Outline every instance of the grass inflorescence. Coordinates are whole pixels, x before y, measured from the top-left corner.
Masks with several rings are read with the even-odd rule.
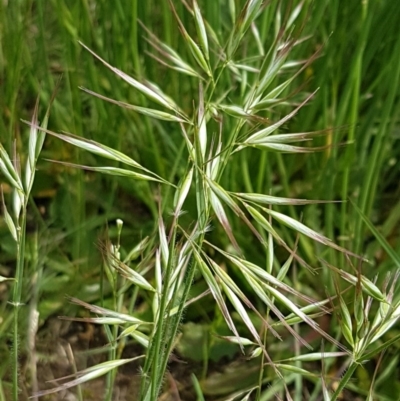
[[[390,1],[375,2],[303,1],[172,1],[154,2],[28,1],[1,3],[1,80],[8,79],[2,90],[0,161],[3,207],[1,276],[6,285],[0,336],[5,342],[10,331],[12,352],[0,349],[12,361],[3,369],[1,399],[38,398],[78,388],[77,397],[84,400],[87,383],[105,375],[103,397],[106,401],[119,398],[122,372],[135,365],[135,398],[144,401],[154,401],[170,392],[176,394],[186,386],[197,399],[284,399],[335,400],[339,397],[396,400],[400,383],[386,387],[397,373],[400,306],[398,289],[399,237],[396,227],[400,218],[397,183],[399,150],[397,143],[399,100],[398,94],[400,43],[395,27],[400,13]],[[50,387],[43,382],[39,337],[56,315],[63,314],[61,321],[101,328],[106,346],[95,351],[104,355],[89,366],[77,367],[69,345],[63,353],[74,372]],[[179,378],[173,368],[176,357],[197,361],[198,368]],[[21,380],[21,372],[28,371],[30,379]],[[220,377],[211,369],[220,363]],[[240,353],[247,357],[240,367]],[[54,96],[60,74],[60,87]]]

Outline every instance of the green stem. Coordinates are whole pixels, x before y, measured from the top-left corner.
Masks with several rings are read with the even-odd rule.
[[[165,343],[165,336],[168,326],[168,318],[165,314],[167,308],[170,280],[173,270],[175,254],[176,229],[177,225],[175,223],[172,234],[169,246],[170,252],[166,270],[158,312],[157,320],[154,327],[155,327],[150,345],[149,345],[147,357],[143,369],[145,377],[151,371],[151,379],[149,383],[147,380],[142,381],[141,394],[140,400],[148,399],[148,395],[150,391],[150,400],[157,400],[157,396],[161,385],[163,372],[160,368],[163,364],[159,362],[160,358],[165,357],[165,353],[162,348]]]
[[[339,396],[351,378],[356,369],[358,365],[357,363],[353,362],[347,370],[345,374],[340,381],[338,386],[331,398],[331,401],[336,401]]]
[[[166,370],[169,358],[169,354],[172,352],[179,325],[181,321],[186,301],[189,295],[189,293],[196,269],[196,265],[194,262],[193,264],[189,264],[188,268],[187,279],[184,291],[179,303],[179,308],[177,314],[175,315],[174,322],[171,329],[168,343],[166,348],[168,352],[167,353],[168,357],[164,358],[161,370],[160,371],[163,375]],[[200,241],[203,242],[203,236]]]
[[[131,41],[130,41],[132,48],[133,63],[136,74],[140,77],[141,75],[141,69],[139,53],[138,44],[138,31],[137,27],[138,11],[138,4],[137,0],[132,0],[132,10],[131,33]]]
[[[371,20],[371,16],[367,18],[367,6],[366,3],[362,5],[362,13],[361,17],[362,25],[364,28],[361,33],[361,38],[353,71],[353,87],[351,104],[350,125],[348,136],[349,145],[348,145],[345,159],[346,161],[346,165],[343,177],[341,195],[343,202],[341,206],[340,231],[342,238],[346,238],[347,232],[347,224],[348,218],[346,201],[348,196],[349,186],[350,171],[353,165],[352,162],[354,158],[355,146],[354,142],[355,136],[356,124],[358,120],[358,114],[360,103],[360,93],[362,69],[363,57],[367,39],[367,36]],[[343,266],[344,264],[344,255],[341,255],[341,260]],[[346,246],[345,245],[342,241],[342,246]]]
[[[164,361],[168,361],[169,355],[167,355],[164,348],[166,341],[166,334],[169,330],[170,317],[165,315],[166,311],[168,314],[168,297],[171,283],[170,282],[175,262],[176,240],[177,221],[175,221],[169,246],[169,257],[165,279],[163,289],[164,289],[159,307],[157,331],[153,364],[151,391],[151,400],[156,401],[158,396],[164,373],[164,367],[166,363],[162,361],[159,364],[159,357],[164,358]]]
[[[13,401],[18,401],[19,397],[19,388],[18,384],[19,370],[19,309],[21,305],[22,283],[24,272],[24,256],[25,246],[26,224],[26,214],[27,202],[25,202],[22,212],[20,224],[18,228],[17,258],[16,268],[15,283],[13,289],[14,320],[13,345],[14,366],[13,373]]]

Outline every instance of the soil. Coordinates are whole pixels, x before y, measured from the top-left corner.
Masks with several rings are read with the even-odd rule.
[[[66,321],[51,317],[44,327],[38,332],[36,344],[36,366],[37,388],[32,384],[32,363],[26,358],[22,361],[20,401],[37,400],[32,395],[37,391],[52,389],[73,378],[63,381],[59,379],[73,374],[73,366],[76,365],[76,371],[107,361],[107,340],[101,326],[86,323]],[[168,373],[165,383],[164,390],[159,399],[163,401],[190,401],[196,399],[190,376],[191,372],[199,371],[200,367],[195,364],[190,364],[173,357],[171,361],[170,371],[174,373]],[[140,380],[140,359],[119,368],[115,382],[112,399],[114,401],[133,401],[138,399],[138,395]],[[103,400],[106,390],[105,376],[81,385],[81,390],[84,401],[94,401]],[[38,400],[51,401],[63,400],[68,401],[78,401],[79,399],[76,387],[39,397]],[[122,358],[132,358],[140,355],[144,352],[140,346],[128,344],[123,350]],[[5,386],[5,395],[7,400],[11,398],[10,386]]]
[[[101,326],[83,322],[74,322],[51,317],[39,331],[36,340],[36,379],[37,385],[35,389],[32,372],[32,368],[35,364],[26,358],[21,360],[20,385],[21,390],[20,401],[56,401],[60,400],[71,401],[79,401],[78,392],[76,387],[66,389],[39,398],[31,397],[37,392],[54,388],[72,379],[60,380],[64,377],[73,374],[75,365],[76,372],[106,361],[108,352],[106,348],[108,342]],[[244,388],[253,387],[255,378],[259,375],[259,363],[255,360],[250,361],[241,354],[237,354],[232,358],[224,358],[208,365],[208,375],[202,386],[207,401],[215,401],[225,399],[227,395]],[[203,366],[201,362],[184,361],[179,355],[173,355],[170,360],[169,371],[166,376],[163,390],[158,401],[194,401],[198,400],[191,377],[193,372],[197,378],[201,377]],[[113,388],[112,401],[134,401],[138,399],[138,395],[140,383],[140,359],[119,368]],[[81,385],[80,389],[83,401],[102,401],[107,391],[105,376],[90,381]],[[126,344],[121,358],[132,358],[143,353],[141,346],[134,344]],[[6,400],[11,400],[11,385],[2,384]],[[341,400],[360,400],[347,391]],[[11,377],[6,377],[5,382],[11,383]]]

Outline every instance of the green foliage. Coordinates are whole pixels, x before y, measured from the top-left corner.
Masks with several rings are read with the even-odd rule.
[[[398,189],[400,40],[397,30],[400,11],[393,1],[223,1],[94,1],[24,0],[0,3],[0,83],[1,118],[0,165],[4,218],[0,223],[0,277],[8,289],[2,305],[1,352],[8,356],[5,341],[10,330],[13,334],[13,400],[19,399],[19,354],[28,355],[31,393],[42,396],[77,386],[104,374],[106,378],[105,400],[112,400],[118,368],[134,361],[140,363],[140,400],[155,401],[163,390],[166,372],[175,349],[190,360],[190,347],[196,347],[191,358],[203,366],[190,379],[198,400],[219,395],[231,399],[270,400],[276,395],[287,399],[336,400],[344,390],[371,399],[394,400],[397,396],[385,388],[399,370],[395,361],[400,303],[398,287],[400,202]],[[48,390],[36,380],[35,336],[50,316],[61,312],[71,319],[102,326],[108,342],[107,360],[76,373],[73,379]],[[231,354],[234,346],[249,357],[248,365],[214,376],[208,366]],[[122,354],[131,341],[139,346],[144,357],[127,358]],[[73,317],[74,306],[91,314]],[[309,344],[308,330],[320,340]],[[35,101],[36,95],[47,112],[43,114]],[[67,306],[61,296],[70,295]],[[360,365],[367,366],[362,377]]]

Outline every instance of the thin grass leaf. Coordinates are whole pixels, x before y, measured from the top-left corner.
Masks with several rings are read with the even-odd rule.
[[[46,159],[51,162],[60,164],[89,171],[92,171],[113,176],[121,176],[141,181],[149,181],[158,182],[171,185],[166,181],[161,178],[158,178],[144,174],[138,173],[133,171],[120,168],[116,167],[107,166],[95,167],[90,166],[82,165],[66,162],[62,162],[54,160]]]
[[[339,274],[343,279],[356,286],[360,284],[362,290],[367,294],[373,298],[383,303],[387,303],[387,300],[385,296],[377,286],[371,281],[366,277],[362,275],[359,277],[353,275],[341,269],[339,269],[323,260],[321,260],[324,264],[332,270]],[[358,281],[361,280],[361,283]]]
[[[328,386],[326,384],[325,380],[323,376],[323,374],[320,375],[320,376],[322,391],[323,397],[323,401],[331,401],[330,392],[329,394]]]
[[[193,372],[191,375],[191,378],[196,396],[196,401],[205,401],[205,400],[201,386],[201,384]]]
[[[242,143],[240,145],[236,150],[236,151],[240,150],[243,146],[247,146],[255,144],[259,144],[261,140],[267,137],[293,117],[311,98],[315,95],[316,91],[310,95],[294,110],[276,123],[257,132],[252,135]]]
[[[242,320],[249,330],[259,345],[262,346],[261,338],[260,338],[258,333],[251,319],[242,304],[240,300],[232,290],[222,281],[221,282],[222,288],[229,299],[234,308],[240,316]]]
[[[153,314],[155,322],[158,318],[158,313],[160,312],[159,307],[160,309],[160,298],[162,293],[163,287],[162,273],[161,260],[161,252],[159,247],[156,251],[155,260],[155,267],[154,265],[155,272],[155,284],[156,292],[153,297],[152,308],[152,309]]]
[[[250,397],[253,392],[253,391],[257,389],[257,387],[253,387],[253,388],[247,391],[247,394],[239,401],[249,401],[250,399]]]
[[[174,70],[188,75],[193,76],[199,79],[204,79],[196,70],[180,57],[178,53],[170,47],[164,43],[159,40],[157,36],[152,33],[140,20],[139,22],[140,24],[150,37],[151,39],[145,38],[147,42],[165,58],[166,58],[176,65],[171,65],[160,59],[153,54],[147,53],[153,58],[163,65]]]
[[[260,72],[260,70],[258,68],[254,67],[244,64],[237,63],[232,61],[231,63],[239,70],[246,71],[246,72],[255,73],[255,74]]]
[[[184,74],[195,77],[200,80],[204,80],[204,78],[188,64],[179,57],[173,57],[169,54],[165,55],[164,51],[166,47],[169,49],[169,53],[173,51],[172,49],[163,44],[162,49],[158,50],[167,58],[176,65],[172,65],[161,59],[155,55],[151,53],[145,52],[160,64],[168,68],[178,72]],[[150,43],[154,48],[154,43],[153,43],[146,39]],[[173,53],[178,55],[175,52]]]
[[[231,277],[216,263],[212,259],[208,258],[209,263],[217,276],[220,280],[222,282],[232,290],[246,306],[253,310],[259,317],[264,324],[268,329],[276,338],[280,339],[279,335],[270,325],[258,311]]]
[[[155,266],[155,277],[157,294],[161,294],[162,290],[162,277],[161,258],[161,251],[159,247],[156,251]]]
[[[360,216],[362,220],[367,226],[378,241],[382,247],[398,268],[400,268],[400,255],[394,251],[388,242],[382,235],[375,227],[370,220],[353,201],[350,200],[351,204]]]
[[[175,208],[174,213],[175,216],[179,216],[180,213],[183,205],[185,201],[191,186],[193,178],[194,167],[192,167],[186,175],[179,186],[175,196],[174,207]]]
[[[306,301],[306,302],[314,304],[315,300],[312,299],[297,291],[290,286],[280,281],[275,277],[264,269],[248,261],[224,251],[217,247],[209,243],[208,244],[210,245],[216,250],[223,255],[243,272],[243,271],[247,272],[248,271],[253,272],[257,277],[261,278],[269,283]]]
[[[255,114],[250,110],[241,106],[236,105],[232,105],[217,103],[219,104],[211,104],[215,109],[220,110],[229,115],[236,118],[250,120],[248,121],[253,121],[258,123],[267,124],[269,123],[269,119],[260,116]]]
[[[7,154],[7,159],[5,158],[3,154],[1,154],[0,163],[0,170],[13,187],[19,190],[19,191],[24,192],[23,186],[21,181],[19,177],[16,173],[11,163],[11,170],[9,169],[8,164],[10,161]],[[1,143],[0,146],[0,153],[2,149]],[[5,152],[4,150],[4,154],[6,154]]]
[[[311,153],[323,151],[330,148],[330,145],[318,147],[303,147],[284,144],[280,143],[266,142],[265,143],[261,143],[250,145],[249,146],[260,149],[274,151],[284,153]]]
[[[267,272],[271,274],[273,270],[273,266],[275,257],[274,246],[274,241],[273,236],[269,233],[268,232],[267,245],[268,246],[267,253],[267,264],[266,268]],[[282,269],[278,270],[281,271]]]
[[[193,56],[199,65],[208,76],[208,77],[212,79],[213,75],[210,67],[200,48],[190,36],[185,29],[182,33],[185,40]]]
[[[260,35],[260,33],[255,23],[253,22],[251,25],[251,31],[255,40],[257,46],[258,52],[260,56],[264,56],[265,54],[263,44]]]
[[[35,168],[36,161],[37,155],[38,129],[37,127],[38,123],[37,119],[39,103],[39,97],[38,97],[35,104],[34,111],[32,116],[31,123],[29,138],[28,153],[28,162],[30,169],[29,171],[33,172]],[[27,174],[26,180],[29,184],[31,181],[31,176]]]
[[[3,207],[4,219],[7,226],[15,242],[18,243],[18,236],[16,227],[12,218],[8,211],[5,203],[3,191],[2,186],[0,187],[1,191],[1,194]]]
[[[307,377],[314,378],[314,379],[319,377],[318,375],[300,367],[286,364],[277,363],[276,366],[277,368],[290,372],[298,374],[302,376]]]
[[[284,43],[281,50],[275,48],[270,51],[269,57],[265,58],[265,60],[259,74],[260,78],[256,83],[253,90],[250,94],[251,96],[246,100],[246,104],[252,109],[257,107],[258,102],[260,102],[262,98],[264,93],[272,82],[276,77],[281,70],[290,51],[294,45],[294,41],[289,41]]]
[[[253,104],[252,105],[252,109],[255,110],[261,110],[265,107],[268,107],[271,103],[271,101],[276,101],[281,93],[294,81],[295,77],[292,76],[284,82],[279,85],[275,88],[271,90],[268,94]]]
[[[193,253],[197,263],[198,267],[208,286],[221,312],[224,319],[232,333],[238,338],[240,337],[227,307],[223,297],[220,289],[216,281],[207,265],[198,253],[196,249],[193,246]]]
[[[220,338],[232,343],[237,344],[239,344],[245,346],[251,345],[255,345],[257,344],[253,342],[255,341],[252,341],[246,338],[242,337],[236,338],[238,337],[228,336],[218,336],[218,338]]]
[[[15,281],[15,278],[11,277],[8,277],[0,276],[0,283],[7,281]]]
[[[284,241],[279,235],[273,228],[270,222],[257,210],[251,206],[247,204],[244,203],[244,205],[250,214],[257,222],[262,227],[270,234],[272,235],[279,244],[284,244]]]
[[[260,337],[250,317],[243,306],[240,300],[233,290],[221,279],[221,285],[225,293],[228,297],[231,303],[241,318],[244,323],[251,333],[261,349],[273,368],[278,377],[282,378],[281,374],[272,361],[262,342]]]
[[[239,26],[241,33],[245,33],[250,26],[254,21],[259,12],[263,2],[260,0],[248,0],[241,11],[241,13],[238,19]]]
[[[336,280],[334,281],[336,293],[339,300],[339,307],[337,313],[338,320],[344,336],[348,343],[354,348],[355,343],[353,336],[353,329],[352,318],[346,304],[341,295],[340,289],[338,284]]]
[[[19,221],[20,214],[22,209],[24,205],[25,197],[25,195],[14,188],[12,191],[12,205],[14,214],[16,221]]]
[[[273,228],[272,225],[261,213],[251,206],[247,204],[242,200],[241,200],[243,204],[248,211],[257,223],[276,239],[279,245],[283,246],[290,254],[294,258],[302,265],[312,272],[313,269],[285,243],[285,242]]]
[[[230,0],[228,1],[229,7],[229,12],[231,19],[232,26],[235,22],[236,18],[236,5],[234,0]]]
[[[264,143],[268,144],[269,142],[273,143],[277,143],[281,144],[295,142],[300,142],[312,140],[313,138],[328,134],[331,131],[327,130],[319,130],[321,131],[309,132],[296,133],[278,134],[268,136],[259,140],[254,140],[253,143]]]
[[[225,112],[225,113],[234,117],[240,118],[244,118],[248,119],[252,117],[252,116],[249,112],[245,111],[242,107],[237,105],[218,104],[213,106],[217,107],[216,108],[221,110]]]
[[[400,333],[398,334],[379,345],[371,351],[362,355],[360,358],[360,362],[363,362],[371,360],[374,356],[385,350],[392,345],[397,344],[400,340]]]
[[[302,10],[304,5],[304,1],[302,1],[292,10],[285,27],[287,29],[289,29],[293,24],[296,20],[300,14]]]
[[[210,206],[209,197],[209,192],[205,182],[202,175],[202,170],[201,172],[198,167],[195,172],[196,201],[197,215],[198,220],[201,227],[206,227],[208,223],[208,211]],[[198,150],[198,146],[196,146],[194,160],[196,163],[199,156],[201,159],[201,155],[197,156]]]
[[[168,102],[175,105],[175,107],[174,111],[178,114],[182,116],[185,116],[185,114],[175,103],[174,99],[163,92],[161,88],[156,84],[147,80],[144,81],[144,82],[146,86]]]
[[[261,347],[258,347],[254,349],[251,353],[249,357],[249,359],[252,359],[260,357],[262,355],[263,351]]]
[[[84,307],[93,313],[98,314],[104,315],[108,317],[112,317],[117,318],[122,320],[126,323],[139,324],[153,324],[134,317],[133,316],[117,312],[95,305],[89,304],[76,298],[72,297],[66,297],[72,303]]]
[[[211,79],[213,75],[207,59],[200,48],[196,43],[191,37],[185,28],[176,11],[172,1],[168,0],[172,11],[178,24],[178,27],[182,35],[189,50],[194,58],[198,64]]]
[[[210,195],[210,202],[215,214],[216,214],[218,220],[222,226],[233,246],[238,250],[240,249],[240,248],[233,234],[233,231],[230,224],[221,202],[220,201],[218,197],[211,190]]]
[[[175,287],[175,283],[179,278],[179,282],[177,283],[177,287],[181,287],[185,272],[190,261],[191,255],[191,251],[189,248],[187,253],[186,249],[184,249],[179,252],[178,259],[178,261],[174,270],[172,273],[170,281],[171,287],[171,292],[173,292],[177,289]],[[186,244],[190,245],[187,242]]]
[[[125,258],[123,262],[126,263],[137,259],[144,251],[149,243],[149,237],[145,237],[142,241],[131,250]]]
[[[305,314],[309,315],[315,312],[322,310],[324,311],[324,314],[329,313],[331,312],[325,308],[325,304],[326,305],[333,301],[331,300],[333,299],[328,299],[321,301],[310,304],[299,309]],[[292,324],[298,322],[296,315],[292,313],[291,313],[285,317],[285,319],[288,323]]]
[[[126,164],[139,169],[145,170],[141,165],[132,159],[120,152],[110,148],[104,145],[92,140],[87,140],[83,138],[78,137],[68,133],[67,135],[63,134],[50,133],[53,135],[64,141],[69,143],[77,147],[85,150],[100,156]]]
[[[215,180],[217,176],[219,171],[221,154],[222,145],[222,141],[220,140],[219,139],[217,147],[215,151],[215,155],[210,162],[207,163],[206,175],[212,180],[214,181]],[[211,151],[210,149],[210,153],[211,155]]]
[[[264,239],[252,224],[244,213],[240,208],[234,201],[226,190],[221,187],[218,183],[212,180],[205,176],[207,182],[211,189],[216,195],[219,198],[230,207],[230,208],[236,215],[242,219],[254,234],[259,241],[263,244],[264,243]]]
[[[199,96],[198,117],[197,122],[198,138],[198,142],[200,147],[200,151],[202,156],[203,161],[205,156],[207,145],[207,129],[205,112],[204,99],[204,92],[203,87],[201,81],[199,84]]]
[[[357,258],[362,260],[362,257],[351,252],[341,247],[336,244],[331,240],[323,235],[313,230],[296,220],[288,216],[278,212],[266,208],[262,208],[264,212],[270,215],[277,220],[287,226],[299,232],[316,241],[339,251]]]
[[[4,219],[11,234],[15,242],[18,242],[18,239],[17,230],[15,226],[14,222],[12,218],[8,212],[5,204],[4,203],[4,198],[3,201],[3,207]]]
[[[130,110],[135,111],[146,116],[165,121],[175,122],[182,123],[187,123],[191,124],[190,120],[186,118],[179,117],[178,115],[174,115],[169,113],[158,110],[129,104],[125,102],[112,99],[105,96],[101,95],[86,88],[80,87],[81,90],[87,93],[100,99],[119,106],[120,107]]]
[[[130,336],[132,337],[140,344],[144,347],[147,348],[149,348],[150,340],[149,336],[148,336],[142,332],[137,330],[130,332]]]
[[[249,28],[256,18],[262,5],[262,0],[247,0],[240,13],[236,20],[235,28],[231,35],[228,45],[227,50],[227,55],[228,59],[232,59],[234,54],[246,32]]]
[[[80,41],[78,43],[82,46],[107,67],[111,70],[117,75],[144,95],[155,102],[169,109],[174,111],[179,112],[178,106],[169,98],[160,93],[160,91],[156,92],[154,88],[150,88],[131,77],[120,70],[114,67],[109,64]]]
[[[284,82],[273,89],[266,95],[260,99],[252,105],[252,109],[256,110],[260,110],[267,106],[273,100],[278,98],[282,93],[295,79],[299,74],[303,71],[320,55],[321,49],[317,49],[317,51],[305,62],[301,62],[302,66],[297,72]],[[282,69],[289,65],[288,63],[282,64],[280,63]],[[295,64],[298,65],[298,63]]]
[[[169,246],[164,223],[163,219],[161,215],[161,210],[159,211],[160,215],[158,221],[158,231],[160,243],[160,247],[162,259],[165,268],[168,264],[169,260]]]
[[[50,115],[51,108],[54,102],[62,80],[62,76],[60,76],[57,82],[52,94],[49,102],[47,108],[45,115],[41,124],[40,123],[40,128],[37,133],[35,152],[35,159],[37,162],[37,160],[42,149],[46,137],[46,133],[45,131],[47,128]]]
[[[253,274],[249,272],[242,272],[246,280],[262,302],[269,307],[279,320],[283,327],[285,327],[292,336],[301,344],[309,349],[313,349],[312,348],[290,325],[286,323],[284,316],[279,309],[274,303],[273,299],[270,298],[263,289],[258,278]],[[280,339],[280,336],[273,334],[278,338]],[[275,331],[271,330],[273,333]]]
[[[180,124],[182,134],[185,141],[185,142],[190,158],[191,161],[194,162],[196,161],[196,151],[191,141],[190,140],[185,128],[183,124]]]
[[[380,326],[376,330],[376,334],[372,337],[371,342],[372,343],[374,342],[385,334],[400,318],[400,302],[399,302],[392,308],[391,309],[391,313],[386,316],[385,315],[385,319]],[[374,327],[374,323],[373,325],[371,331]]]
[[[39,391],[33,395],[36,397],[40,397],[52,394],[60,391],[65,390],[84,383],[91,380],[99,377],[105,374],[114,369],[138,359],[143,357],[143,355],[134,358],[114,360],[108,361],[91,367],[79,372],[76,374],[77,378],[52,389]],[[72,376],[66,376],[66,377],[57,380],[67,379]]]
[[[77,147],[85,150],[97,155],[129,165],[147,172],[152,173],[146,169],[134,160],[123,153],[109,147],[98,142],[79,137],[70,133],[60,134],[40,127],[36,127],[47,133]],[[31,125],[28,121],[24,121],[26,124]]]
[[[348,357],[348,354],[344,352],[313,352],[315,353],[311,353],[300,355],[294,356],[296,357],[287,358],[279,362],[309,362],[318,361],[330,358]]]
[[[285,278],[290,267],[292,263],[294,258],[293,255],[290,255],[287,260],[281,267],[277,275],[277,279],[282,282]],[[270,269],[268,272],[271,274],[272,270],[272,265]],[[270,248],[274,249],[273,248],[273,245],[271,243]]]
[[[190,305],[202,299],[206,296],[212,293],[211,292],[208,288],[207,290],[206,290],[198,296],[190,299],[184,304],[184,308],[186,308]],[[180,306],[173,307],[175,308],[170,309],[169,316],[172,316],[178,313]]]
[[[118,339],[120,339],[129,335],[133,332],[137,330],[140,326],[141,325],[135,324],[134,325],[130,325],[130,326],[124,329],[118,337]]]
[[[148,291],[154,292],[156,291],[152,285],[140,274],[121,261],[115,258],[115,262],[113,266],[121,275],[129,281],[141,288]]]
[[[277,197],[268,195],[253,193],[240,193],[230,192],[230,194],[236,197],[249,201],[260,204],[273,205],[302,205],[311,204],[328,203],[325,201],[314,200],[300,199],[289,198]]]
[[[209,59],[209,55],[208,40],[207,36],[206,29],[202,15],[200,9],[196,0],[192,0],[193,7],[195,24],[197,33],[202,51],[206,60],[208,61]]]
[[[288,298],[278,291],[273,287],[265,283],[262,284],[267,287],[268,290],[275,298],[296,315],[305,323],[306,323],[313,329],[337,347],[341,349],[349,354],[349,351],[340,343],[334,338],[321,329],[316,322],[315,322],[307,315],[302,312],[300,308],[299,308]]]
[[[2,172],[14,187],[18,189],[22,192],[23,192],[23,187],[21,179],[16,168],[15,168],[8,155],[1,143],[0,144],[0,172]]]
[[[74,317],[62,316],[58,316],[59,319],[68,321],[83,322],[92,324],[109,325],[123,325],[127,323],[125,319],[118,318],[114,317],[92,317],[84,318]]]

